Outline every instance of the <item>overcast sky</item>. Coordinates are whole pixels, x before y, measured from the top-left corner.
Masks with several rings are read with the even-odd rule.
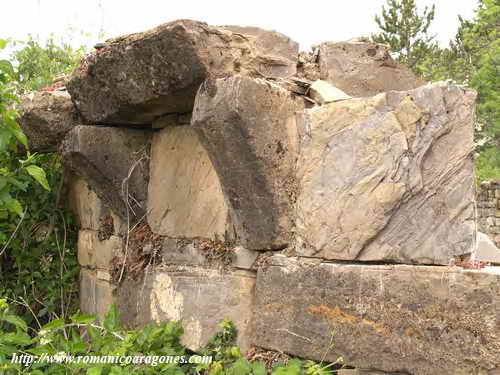
[[[302,50],[307,50],[313,45],[330,40],[345,40],[358,36],[369,35],[378,29],[372,17],[379,12],[385,0],[319,0],[314,1],[274,0],[152,0],[2,0],[2,18],[0,22],[0,39],[4,38],[25,39],[29,33],[44,39],[51,33],[58,35],[70,35],[67,29],[72,28],[92,34],[86,43],[95,43],[100,30],[104,32],[107,38],[129,33],[142,31],[172,20],[185,18],[203,21],[213,25],[237,24],[243,26],[256,26],[281,32],[299,42]],[[443,45],[447,45],[449,39],[453,37],[457,28],[459,14],[466,18],[472,18],[478,0],[415,0],[420,8],[436,3],[436,17],[432,31]]]

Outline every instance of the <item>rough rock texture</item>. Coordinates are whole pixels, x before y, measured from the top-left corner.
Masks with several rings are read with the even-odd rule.
[[[171,114],[167,114],[163,116],[157,118],[153,121],[152,126],[153,128],[157,129],[166,128],[164,127],[174,126],[189,125],[191,121],[191,113],[184,113],[180,114],[175,113]]]
[[[92,189],[88,183],[82,178],[76,175],[72,174],[68,177],[68,186],[67,195],[69,208],[73,211],[79,229],[86,229],[98,231],[102,231],[105,223],[112,222],[113,229],[110,234],[118,235],[123,234],[126,230],[124,221],[117,216],[113,211],[108,208]],[[106,228],[108,233],[110,230]]]
[[[128,216],[132,222],[136,218],[141,218],[145,212],[149,172],[148,161],[151,131],[105,127],[76,126],[65,138],[62,145],[63,162],[72,170],[86,180],[104,203],[108,207],[122,219],[126,222]]]
[[[475,92],[435,84],[406,92],[391,92],[366,99],[354,99],[326,105],[306,111],[299,122],[301,137],[298,171],[299,194],[297,201],[297,252],[301,255],[343,260],[384,261],[429,264],[448,264],[453,257],[470,252],[472,247],[474,182],[472,153],[473,147],[473,120]]]
[[[200,143],[196,134],[190,126],[178,126],[164,128],[153,136],[151,151],[149,195],[148,196],[148,222],[153,232],[172,237],[202,237],[211,238],[216,237],[225,238],[226,231],[230,232],[229,213],[219,180],[206,151]]]
[[[294,97],[287,91],[266,81],[240,77],[204,81],[199,90],[193,112],[192,123],[211,159],[220,179],[223,191],[229,203],[232,218],[238,236],[247,249],[267,249],[284,247],[289,243],[293,220],[292,204],[295,198],[295,162],[297,155],[297,133],[295,112],[303,108],[303,103]]]
[[[205,253],[200,249],[196,247],[194,242],[182,239],[164,238],[161,249],[162,261],[163,264],[174,265],[204,266],[208,264],[208,261]]]
[[[68,93],[64,91],[53,91],[51,92],[39,92],[26,95],[21,98],[20,112],[20,116],[17,120],[28,139],[28,142],[31,152],[57,152],[59,144],[67,133],[74,127],[82,123]]]
[[[418,266],[378,266],[318,263],[306,264],[293,260],[274,262],[272,258],[270,262],[278,264],[259,271],[256,289],[255,330],[254,344],[268,349],[279,350],[304,358],[334,360],[341,355],[345,362],[358,368],[417,375],[440,374],[485,374],[500,363],[499,316],[500,274],[497,270],[467,271],[457,268]]]
[[[182,342],[190,349],[195,350],[204,345],[218,330],[217,324],[225,318],[231,319],[235,324],[238,330],[238,344],[244,350],[249,349],[252,330],[251,324],[253,293],[255,278],[254,274],[247,271],[226,272],[219,270],[209,269],[198,267],[169,267],[169,268],[146,275],[144,281],[134,282],[130,280],[126,280],[118,291],[118,305],[121,311],[123,322],[126,327],[143,326],[153,320],[157,322],[173,320],[182,320],[185,333]]]
[[[479,186],[477,197],[478,224],[479,230],[485,233],[492,239],[496,246],[500,248],[500,180],[496,181],[485,181]]]
[[[257,27],[249,26],[245,27],[235,25],[223,26],[221,28],[227,30],[243,35],[255,38],[252,40],[262,57],[260,57],[261,63],[258,68],[259,74],[265,77],[276,78],[285,78],[290,77],[296,74],[299,47],[298,43],[292,40],[288,37],[278,32],[264,30]]]
[[[283,77],[295,72],[298,50],[298,45],[282,35],[253,28],[232,32],[227,28],[215,28],[200,22],[185,20],[180,20],[161,25],[152,30],[111,40],[99,51],[87,57],[68,84],[68,89],[75,104],[84,117],[95,123],[109,123],[150,124],[156,117],[169,113],[182,113],[191,111],[198,86],[208,77],[221,76],[229,74],[241,74],[257,76]]]
[[[122,249],[123,241],[121,237],[112,235],[107,239],[100,239],[98,231],[86,230],[80,230],[78,237],[78,263],[83,267],[95,268],[107,271],[110,271],[113,266],[113,258],[122,254]]]
[[[327,81],[351,96],[358,97],[365,97],[392,90],[400,91],[414,89],[426,83],[418,78],[407,68],[396,63],[391,57],[387,46],[370,42],[327,42],[319,45],[318,64],[321,79]]]
[[[68,203],[74,214],[79,228],[84,229],[99,230],[101,223],[101,219],[106,216],[109,212],[97,195],[90,187],[88,183],[82,178],[74,175],[70,177],[68,193]]]

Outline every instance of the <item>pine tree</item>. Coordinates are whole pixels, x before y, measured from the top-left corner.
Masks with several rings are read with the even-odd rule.
[[[417,73],[420,73],[418,65],[421,60],[431,51],[434,46],[434,36],[429,34],[429,28],[435,16],[435,6],[430,7],[425,7],[424,11],[420,14],[416,5],[415,0],[387,0],[388,10],[383,5],[381,17],[376,15],[375,20],[382,32],[378,34],[373,35],[372,38],[375,42],[388,44],[393,52],[397,54],[397,60],[405,64]]]

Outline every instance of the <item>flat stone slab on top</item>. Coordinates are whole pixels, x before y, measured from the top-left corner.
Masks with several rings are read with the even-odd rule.
[[[260,77],[285,77],[295,74],[298,51],[298,44],[281,34],[255,28],[213,27],[201,22],[186,20],[180,20],[161,25],[151,30],[110,40],[100,49],[87,57],[73,75],[67,86],[75,105],[85,118],[92,122],[111,124],[151,124],[155,118],[170,113],[185,113],[191,111],[199,85],[209,76],[214,77],[238,74]]]

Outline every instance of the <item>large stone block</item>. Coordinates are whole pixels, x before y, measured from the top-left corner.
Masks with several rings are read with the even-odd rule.
[[[296,194],[295,169],[298,142],[295,112],[303,108],[303,102],[297,100],[287,91],[269,82],[242,77],[227,78],[207,81],[200,87],[193,112],[192,123],[211,159],[221,181],[222,189],[229,203],[232,218],[238,235],[247,249],[267,249],[285,247],[290,241],[290,234],[293,224],[293,202]]]
[[[168,127],[156,133],[153,137],[151,151],[150,174],[148,201],[148,222],[153,232],[172,237],[187,237],[224,238],[227,230],[230,231],[228,208],[220,184],[219,179],[205,150],[200,143],[196,134],[190,126]]]
[[[111,127],[85,126],[78,126],[69,132],[63,142],[62,147],[63,162],[73,171],[84,178],[102,201],[117,215],[126,222],[128,216],[131,221],[144,215],[147,202],[147,188],[149,176],[149,160],[150,138],[152,131]]]
[[[108,41],[103,48],[86,58],[67,85],[75,104],[84,117],[93,122],[102,123],[114,123],[151,124],[155,118],[168,113],[183,113],[191,111],[199,85],[208,77],[236,74],[277,77],[287,76],[294,73],[298,54],[298,45],[283,35],[254,28],[240,28],[234,32],[227,28],[216,28],[200,22],[185,20],[180,20],[161,25],[154,29],[138,34],[133,34]]]
[[[320,44],[318,57],[319,69],[321,79],[329,82],[349,95],[357,97],[366,97],[375,95],[379,93],[394,90],[401,91],[414,89],[426,83],[419,78],[407,68],[395,62],[391,57],[387,46],[370,42],[351,42],[329,42]]]
[[[271,258],[271,265],[266,269],[259,270],[256,284],[255,333],[254,344],[267,349],[278,350],[303,358],[332,361],[342,355],[344,362],[357,368],[416,375],[441,374],[465,375],[472,374],[485,374],[500,363],[500,272],[497,267],[470,272],[459,268],[428,266],[390,265],[306,264],[294,259],[276,262]]]
[[[142,326],[153,320],[157,322],[166,321],[182,321],[185,332],[183,343],[190,349],[195,350],[203,346],[220,328],[216,325],[226,318],[232,319],[238,330],[238,344],[245,350],[249,348],[252,331],[252,310],[255,275],[247,271],[239,271],[233,272],[197,267],[184,267],[176,266],[144,275],[146,280],[135,282],[127,279],[118,290],[118,302],[124,323],[128,327]]]
[[[298,170],[299,195],[297,201],[297,252],[301,255],[343,260],[384,261],[429,264],[447,264],[456,256],[472,251],[474,182],[472,151],[473,147],[473,121],[475,92],[435,84],[406,92],[389,92],[366,99],[353,99],[326,105],[305,111],[299,122],[301,137]]]
[[[28,139],[28,142],[31,152],[56,152],[60,143],[66,134],[74,127],[81,123],[80,119],[68,93],[64,91],[55,91],[51,92],[38,92],[25,95],[21,99],[20,112],[20,116],[17,120]]]

